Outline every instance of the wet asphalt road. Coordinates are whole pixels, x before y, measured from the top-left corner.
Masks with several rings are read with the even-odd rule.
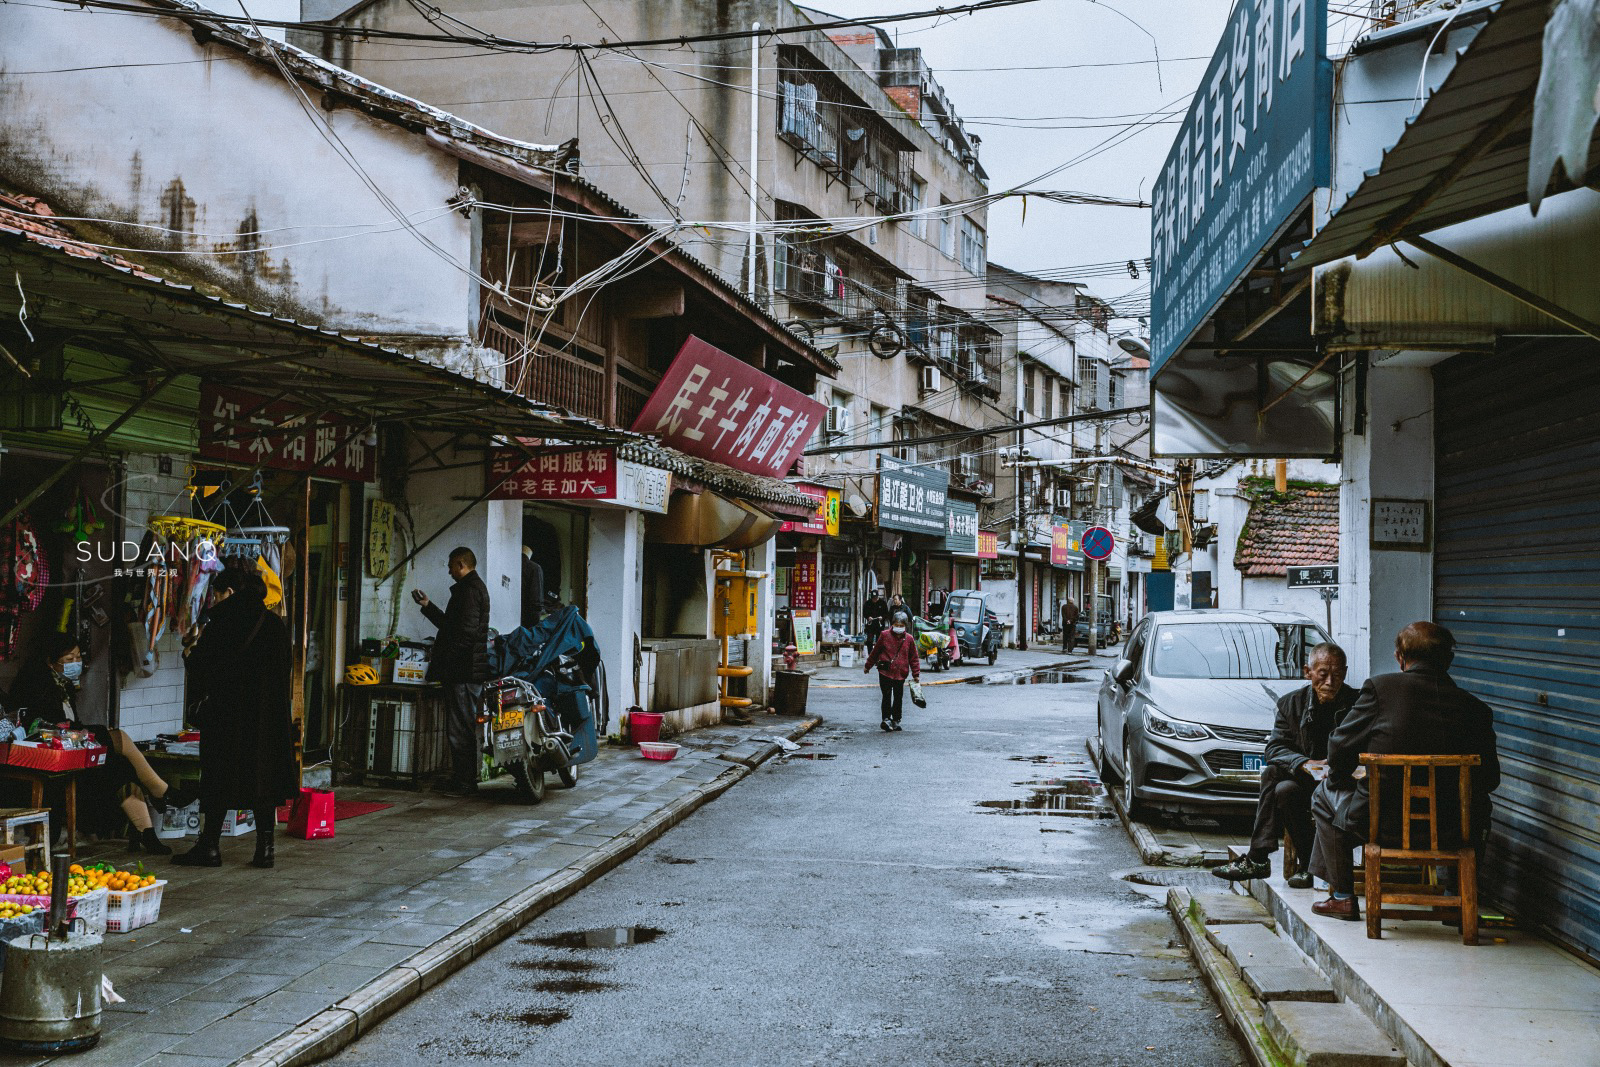
[[[564,1065],[917,1065],[1222,1067],[1245,1062],[1157,897],[1118,878],[1140,862],[1116,820],[1108,817],[1082,745],[1093,724],[1095,680],[1084,684],[929,687],[930,708],[908,709],[905,731],[886,735],[877,728],[876,688],[811,690],[811,710],[827,717],[803,752],[833,759],[773,760],[646,850],[415,1002],[330,1062],[349,1066],[498,1061]],[[570,948],[576,932],[613,927],[644,927],[646,942],[610,948]],[[1055,806],[1056,814],[1011,806],[1012,802]]]

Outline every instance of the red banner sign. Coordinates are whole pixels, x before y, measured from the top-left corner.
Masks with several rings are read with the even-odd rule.
[[[201,384],[199,420],[199,455],[206,459],[287,471],[314,471],[318,476],[351,481],[375,480],[375,448],[368,445],[368,423],[336,415],[313,415],[298,405],[231,388]]]
[[[696,337],[689,337],[631,429],[660,436],[663,442],[688,454],[722,463],[750,473],[779,477],[787,472],[823,417],[825,406]]]
[[[490,495],[490,499],[515,500],[606,500],[617,496],[618,468],[614,448],[577,448],[541,451],[531,458],[514,449],[498,449],[491,453],[489,472],[490,484],[501,483]]]
[[[789,589],[790,608],[795,611],[815,611],[817,606],[818,563],[815,555],[800,555],[793,567]]]
[[[977,555],[979,559],[993,559],[998,558],[998,535],[994,533],[979,532],[977,536],[978,540]]]
[[[1066,525],[1054,525],[1052,529],[1052,537],[1050,558],[1052,565],[1065,566],[1071,563],[1074,553],[1074,545],[1070,527]]]

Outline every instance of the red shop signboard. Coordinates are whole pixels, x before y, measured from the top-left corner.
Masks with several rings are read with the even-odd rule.
[[[531,457],[513,449],[496,449],[491,454],[488,477],[490,486],[499,485],[489,495],[490,499],[514,500],[606,500],[617,496],[617,463],[614,448],[574,448],[558,450],[543,450]]]
[[[294,402],[277,400],[238,389],[202,384],[198,425],[199,455],[205,459],[280,470],[307,472],[334,479],[365,482],[375,480],[375,448],[368,444],[369,424],[362,420],[329,414],[315,415]]]
[[[694,336],[688,338],[631,429],[659,436],[664,443],[693,456],[723,463],[745,472],[773,477],[783,477],[807,443],[826,410],[822,404]]]
[[[789,587],[790,608],[794,611],[815,611],[817,604],[818,563],[814,555],[798,557],[793,567]]]

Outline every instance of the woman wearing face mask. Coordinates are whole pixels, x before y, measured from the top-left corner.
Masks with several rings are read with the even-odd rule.
[[[126,786],[138,784],[160,812],[172,805],[182,807],[191,800],[172,788],[152,769],[142,753],[124,731],[76,721],[76,701],[84,665],[77,642],[71,635],[51,633],[36,644],[31,657],[22,667],[12,688],[10,704],[24,722],[33,723],[36,728],[51,728],[65,722],[73,728],[86,730],[109,751],[105,768],[87,773],[80,781],[80,791],[92,811],[104,812],[119,805],[136,832],[129,844],[154,854],[170,854],[171,849],[156,836],[145,801],[133,792],[118,801],[117,796]]]
[[[864,673],[870,673],[874,666],[878,666],[881,695],[881,729],[885,731],[900,731],[905,683],[908,676],[921,680],[917,641],[910,631],[908,614],[899,611],[892,618],[890,629],[881,633],[864,667]]]

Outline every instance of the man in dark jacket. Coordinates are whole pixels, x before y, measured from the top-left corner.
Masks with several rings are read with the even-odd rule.
[[[1080,616],[1079,607],[1069,595],[1061,602],[1059,612],[1060,622],[1062,629],[1062,651],[1070,653],[1075,645],[1075,629]]]
[[[1306,867],[1312,853],[1314,829],[1311,814],[1311,799],[1319,778],[1326,774],[1328,738],[1357,700],[1358,692],[1345,684],[1348,657],[1338,645],[1326,642],[1312,648],[1303,672],[1310,685],[1283,696],[1278,702],[1274,728],[1267,744],[1250,851],[1246,856],[1212,870],[1215,876],[1234,881],[1268,877],[1270,860],[1286,827],[1296,850],[1297,870],[1286,873],[1289,886],[1298,889],[1311,888],[1312,881]]]
[[[1482,764],[1472,770],[1472,842],[1481,843],[1488,824],[1489,795],[1499,784],[1500,772],[1490,707],[1455,684],[1447,672],[1453,660],[1455,641],[1449,630],[1426,620],[1409,624],[1397,635],[1395,655],[1402,671],[1369,678],[1350,712],[1329,739],[1329,775],[1313,796],[1312,811],[1316,826],[1316,843],[1310,871],[1330,884],[1330,898],[1313,904],[1314,913],[1354,921],[1361,917],[1353,892],[1352,849],[1366,840],[1369,818],[1367,781],[1355,778],[1361,753],[1416,755],[1477,754]],[[1453,806],[1441,803],[1441,816],[1449,816]]]
[[[448,571],[454,581],[447,606],[442,612],[420,589],[411,593],[427,619],[438,627],[428,675],[445,688],[446,731],[452,759],[452,779],[442,791],[449,796],[468,796],[476,793],[479,767],[476,719],[483,682],[489,678],[487,639],[490,605],[488,590],[476,570],[476,555],[467,547],[457,547],[449,556]]]
[[[530,629],[538,625],[542,617],[545,595],[545,580],[542,566],[533,557],[533,552],[531,546],[523,545],[523,551],[520,625]]]

